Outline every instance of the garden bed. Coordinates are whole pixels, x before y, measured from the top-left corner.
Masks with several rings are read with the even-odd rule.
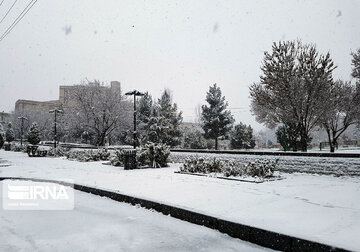
[[[175,171],[175,173],[188,175],[201,176],[213,178],[228,180],[243,182],[258,183],[268,182],[273,181],[285,179],[285,178],[280,176],[276,176],[268,178],[254,177],[229,177],[219,176],[216,174],[212,174],[194,173],[178,171]]]

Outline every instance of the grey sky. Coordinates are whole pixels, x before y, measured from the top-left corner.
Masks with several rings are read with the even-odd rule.
[[[350,53],[360,47],[360,23],[357,18],[360,11],[360,1],[300,1],[239,1],[167,1],[72,0],[46,1],[39,0],[24,18],[4,40],[0,42],[0,66],[1,70],[0,87],[1,93],[0,110],[11,111],[17,99],[49,100],[58,98],[58,85],[70,85],[78,83],[85,78],[106,81],[117,80],[121,82],[124,92],[135,88],[143,91],[148,90],[154,97],[158,97],[164,88],[170,88],[173,92],[174,100],[184,113],[184,121],[194,120],[196,105],[204,103],[205,95],[210,84],[217,83],[228,101],[237,122],[251,123],[257,129],[262,128],[255,121],[249,110],[248,86],[259,79],[260,67],[264,51],[271,49],[272,42],[282,40],[293,40],[299,38],[306,43],[316,43],[320,52],[324,53],[329,51],[338,67],[335,71],[335,77],[350,81],[351,63]],[[18,0],[12,11],[0,25],[0,31],[2,34],[30,0]],[[0,9],[0,19],[6,12],[14,0],[5,0]]]

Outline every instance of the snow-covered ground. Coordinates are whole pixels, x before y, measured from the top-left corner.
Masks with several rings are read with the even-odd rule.
[[[168,168],[157,169],[125,170],[121,168],[104,165],[100,162],[82,163],[61,158],[28,158],[25,153],[5,152],[1,150],[0,157],[9,161],[13,165],[6,167],[0,167],[0,176],[14,176],[57,179],[72,179],[77,183],[115,191],[177,206],[233,221],[303,238],[360,252],[360,241],[358,237],[360,230],[360,178],[347,176],[337,177],[330,175],[319,175],[296,173],[288,173],[282,174],[286,179],[258,184],[179,174],[173,172],[179,169],[179,164],[173,164]],[[332,160],[324,158],[323,163]]]
[[[176,162],[183,162],[185,158],[191,156],[195,156],[214,157],[224,159],[233,159],[245,164],[254,161],[258,159],[279,159],[277,169],[282,172],[292,173],[294,172],[325,174],[330,174],[338,176],[360,176],[360,158],[345,158],[313,157],[291,156],[276,156],[272,155],[268,156],[225,154],[191,153],[187,153],[171,152],[171,159]]]
[[[125,251],[273,251],[253,244],[229,237],[229,236],[213,230],[169,217],[164,215],[141,208],[137,208],[128,204],[115,202],[109,199],[81,192],[75,192],[76,201],[74,210],[68,211],[12,211],[0,210],[0,251]]]

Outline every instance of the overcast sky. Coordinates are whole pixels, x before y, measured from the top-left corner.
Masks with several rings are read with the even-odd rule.
[[[305,1],[301,0],[265,1],[208,1],[169,1],[76,0],[65,0],[49,1],[39,0],[8,36],[0,42],[0,111],[11,112],[17,99],[50,100],[58,99],[59,85],[73,85],[85,79],[96,79],[106,82],[117,80],[121,82],[124,92],[135,88],[141,91],[148,91],[157,98],[166,87],[172,90],[174,100],[183,112],[185,121],[194,121],[196,105],[205,103],[205,96],[209,86],[215,83],[219,85],[228,102],[236,121],[251,124],[257,129],[261,128],[250,112],[248,86],[255,82],[259,81],[260,69],[264,51],[270,50],[273,41],[301,39],[304,43],[315,43],[321,53],[330,52],[333,59],[338,66],[334,73],[335,78],[350,80],[351,64],[350,53],[360,47],[360,1],[332,0]],[[18,0],[9,14],[0,25],[1,35],[31,0]],[[5,0],[0,7],[0,21],[14,1],[14,0]]]

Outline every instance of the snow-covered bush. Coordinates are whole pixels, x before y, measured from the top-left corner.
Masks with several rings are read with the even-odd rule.
[[[47,154],[48,156],[53,157],[59,157],[66,156],[67,152],[66,150],[60,147],[56,147],[58,148],[53,148],[48,151]]]
[[[141,149],[141,150],[137,152],[137,158],[136,156],[139,165],[142,166],[149,166],[155,168],[165,167],[167,166],[168,158],[170,154],[170,149],[168,145],[159,143],[153,143],[149,142],[151,143],[146,144],[144,149]]]
[[[17,145],[13,145],[12,149],[11,147],[12,151],[17,152],[26,152],[26,147],[24,146],[19,145],[15,144]]]
[[[67,152],[66,155],[67,158],[73,160],[81,161],[82,162],[97,161],[104,160],[102,161],[109,160],[110,156],[110,152],[109,152],[105,149],[101,149],[99,150],[91,150],[79,151]]]
[[[168,145],[159,143],[148,143],[147,145],[146,143],[148,164],[152,167],[166,167],[167,165],[168,158],[170,154],[170,149]]]
[[[224,161],[213,158],[207,158],[192,156],[185,160],[184,165],[183,163],[182,171],[194,173],[219,173],[221,172],[222,162]]]
[[[111,165],[116,166],[123,166],[124,164],[124,152],[121,148],[120,150],[116,150],[113,154],[112,156],[111,154],[110,161]]]
[[[274,171],[276,167],[278,160],[258,160],[255,162],[251,162],[245,165],[234,160],[228,160],[213,158],[207,158],[195,156],[191,156],[185,160],[183,166],[179,168],[182,172],[197,173],[202,173],[206,174],[213,173],[222,173],[225,177],[236,176],[246,176],[259,177],[264,178],[273,176]]]
[[[165,145],[167,144],[161,144],[150,143],[146,144],[145,148],[138,150],[136,154],[136,159],[138,163],[139,166],[149,166],[154,168],[158,167],[158,168],[167,166],[168,158],[170,154],[170,151],[169,146]],[[110,159],[111,164],[115,166],[123,166],[125,157],[124,151],[123,149],[115,151],[115,152]]]
[[[273,176],[274,171],[276,167],[278,160],[278,159],[274,160],[258,160],[254,162],[250,162],[246,167],[246,175],[254,177],[256,176],[259,177],[269,177]]]

